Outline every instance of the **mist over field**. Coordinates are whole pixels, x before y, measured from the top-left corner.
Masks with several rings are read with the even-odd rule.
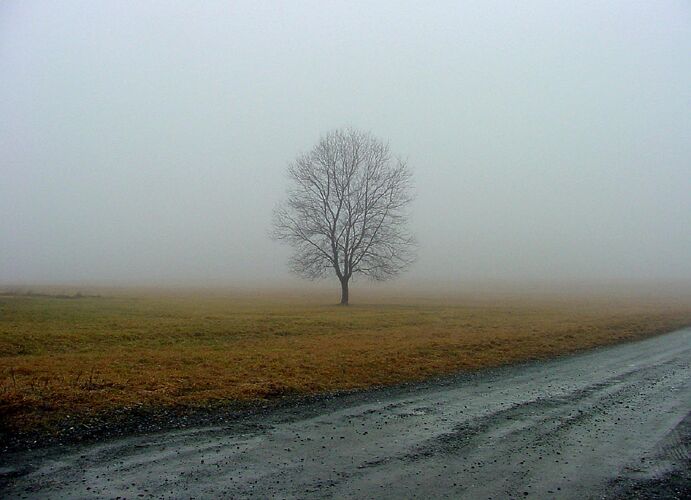
[[[353,125],[387,141],[413,168],[415,191],[411,228],[419,243],[417,264],[391,286],[546,283],[553,285],[591,283],[604,286],[644,283],[690,287],[691,263],[691,5],[687,2],[482,2],[143,2],[3,1],[0,10],[0,285],[33,284],[270,286],[303,284],[287,272],[289,249],[270,239],[271,210],[285,196],[287,164],[334,128]]]

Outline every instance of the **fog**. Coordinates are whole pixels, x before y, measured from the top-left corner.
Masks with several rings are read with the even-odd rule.
[[[5,1],[0,4],[0,284],[52,284],[261,286],[302,283],[288,273],[288,249],[270,239],[271,211],[286,191],[286,164],[333,128],[349,126],[367,130],[387,141],[414,168],[415,197],[411,226],[419,242],[418,263],[396,283],[460,286],[470,283],[691,283],[691,4],[685,1],[471,2],[275,2]]]

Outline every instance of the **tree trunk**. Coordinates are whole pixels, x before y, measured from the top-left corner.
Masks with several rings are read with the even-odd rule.
[[[349,295],[348,280],[346,279],[342,279],[341,282],[341,288],[342,292],[340,305],[347,306],[348,304],[349,299]]]

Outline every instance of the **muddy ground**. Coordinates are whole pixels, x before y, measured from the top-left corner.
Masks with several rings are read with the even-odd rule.
[[[462,375],[415,385],[303,401],[224,415],[221,410],[200,427],[181,420],[179,430],[114,437],[84,444],[59,443],[33,450],[5,450],[0,459],[0,496],[7,498],[142,498],[294,497],[383,498],[520,498],[686,498],[690,497],[689,456],[691,396],[691,328],[669,334],[563,358]]]

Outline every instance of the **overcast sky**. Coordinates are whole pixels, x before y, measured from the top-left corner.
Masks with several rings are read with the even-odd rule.
[[[269,239],[271,211],[286,190],[286,164],[330,129],[348,125],[368,130],[385,140],[414,167],[416,192],[412,228],[420,243],[419,261],[402,281],[453,284],[487,281],[691,281],[691,4],[687,1],[365,2],[3,1],[0,5],[0,283],[43,283],[241,285],[288,282],[287,249]]]

